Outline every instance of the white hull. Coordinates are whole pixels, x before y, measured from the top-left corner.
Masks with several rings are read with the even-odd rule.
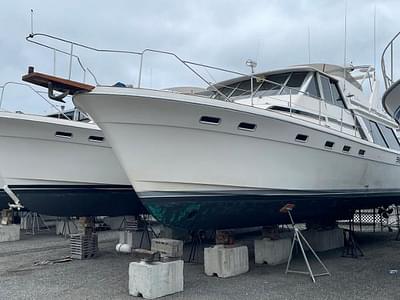
[[[103,130],[125,170],[134,188],[145,204],[161,220],[164,216],[156,214],[159,201],[168,201],[174,198],[199,199],[210,196],[215,199],[224,194],[229,195],[233,201],[236,196],[245,194],[258,195],[268,195],[268,191],[288,193],[321,193],[325,195],[343,195],[362,194],[356,205],[369,205],[367,196],[375,193],[399,191],[400,178],[399,153],[334,130],[274,112],[233,103],[211,100],[193,96],[175,94],[166,92],[138,89],[96,88],[92,93],[76,95],[74,101],[78,107],[90,114]],[[203,124],[198,121],[203,115],[220,118],[220,125]],[[255,131],[238,130],[239,122],[253,123],[257,126]],[[297,134],[308,135],[306,144],[295,140]],[[332,149],[324,148],[327,140],[335,143]],[[348,154],[342,151],[344,145],[352,147]],[[364,156],[359,155],[359,150],[365,150]]]
[[[20,199],[23,205],[35,201],[34,206],[38,205],[42,207],[51,205],[56,209],[59,201],[64,201],[67,206],[69,199],[78,194],[77,189],[88,197],[92,188],[100,187],[108,189],[122,187],[131,195],[133,201],[135,201],[135,196],[128,179],[106,140],[100,141],[92,141],[89,137],[105,138],[100,129],[93,124],[58,119],[46,117],[0,112],[0,169],[5,185],[9,186],[18,196],[21,191],[29,191],[29,196],[26,200],[24,193]],[[77,188],[67,197],[61,198],[42,205],[32,198],[31,193],[33,191],[43,196],[47,192],[54,197],[60,197],[64,195],[57,195],[57,188],[60,193],[68,187],[71,192],[73,187]],[[76,201],[84,201],[81,193]],[[63,212],[61,206],[60,216]],[[90,211],[88,206],[86,212]]]

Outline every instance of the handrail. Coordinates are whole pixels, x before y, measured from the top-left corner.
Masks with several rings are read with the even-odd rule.
[[[389,42],[384,49],[381,58],[381,65],[382,73],[386,90],[394,82],[393,73],[393,58],[394,60],[393,53],[393,44],[394,42],[400,34],[400,32],[398,32]],[[385,58],[386,52],[389,48],[390,46],[390,77],[386,72],[386,67]]]
[[[6,82],[2,85],[0,85],[1,92],[0,99],[0,108],[2,107],[5,89],[10,85],[14,85],[23,86],[27,87],[39,96],[44,100],[59,113],[65,117],[66,119],[71,120],[68,116],[64,114],[65,113],[47,99],[43,96],[41,95],[41,91],[38,91],[28,84],[23,83],[19,82],[9,81],[7,82]]]
[[[26,38],[27,41],[56,51],[65,54],[70,55],[71,58],[76,57],[82,69],[86,70],[77,55],[73,54],[73,47],[76,46],[89,50],[97,52],[106,53],[128,54],[133,55],[140,56],[140,62],[138,80],[138,88],[140,88],[142,72],[143,64],[143,58],[145,53],[150,52],[168,55],[173,57],[184,65],[211,88],[215,90],[217,93],[221,93],[214,86],[195,70],[189,65],[194,65],[235,74],[238,75],[247,75],[247,74],[216,67],[206,65],[181,59],[179,56],[172,52],[160,50],[152,49],[144,49],[142,52],[134,51],[111,49],[105,49],[97,48],[80,43],[69,40],[51,35],[43,33],[30,33]],[[55,40],[66,43],[71,45],[71,49],[70,53],[67,52],[40,42],[34,41],[33,40],[36,36],[40,36]],[[69,70],[69,74],[71,74],[72,64],[72,60],[70,58]],[[226,97],[222,93],[221,94],[222,97]],[[228,101],[230,99],[225,99]]]

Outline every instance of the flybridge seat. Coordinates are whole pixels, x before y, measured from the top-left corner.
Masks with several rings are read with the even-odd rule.
[[[63,98],[69,95],[73,95],[79,92],[88,92],[94,89],[94,86],[87,84],[58,77],[46,74],[35,72],[33,67],[31,65],[28,69],[28,73],[22,77],[22,80],[33,84],[41,86],[49,90],[49,97],[54,100],[61,102],[64,102]],[[60,95],[55,95],[52,91],[57,91],[61,93]]]
[[[398,80],[389,87],[385,92],[382,98],[382,102],[383,106],[388,114],[395,119],[397,123],[400,123],[400,80]]]

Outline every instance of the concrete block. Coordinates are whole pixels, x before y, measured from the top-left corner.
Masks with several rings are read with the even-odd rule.
[[[343,229],[339,228],[335,228],[330,230],[317,230],[313,229],[307,230],[302,231],[302,233],[305,238],[316,252],[320,252],[329,250],[344,247],[344,242]]]
[[[161,238],[151,239],[151,250],[154,251],[160,252],[161,256],[164,257],[168,257],[179,258],[183,256],[183,241],[179,240]]]
[[[247,246],[234,246],[216,245],[216,246],[204,249],[204,263],[205,271],[206,275],[211,276],[216,275],[223,278],[235,276],[240,274],[245,273],[249,270],[249,261],[248,250]]]
[[[78,232],[78,227],[77,220],[57,220],[56,223],[56,234],[59,235],[66,235],[77,234]]]
[[[265,238],[261,240],[254,240],[255,262],[257,264],[261,264],[266,263],[270,265],[276,265],[281,264],[287,262],[290,254],[291,245],[292,241],[290,238],[281,239],[277,240],[272,240],[268,238]]]
[[[151,241],[149,240],[150,232],[148,236],[145,231],[141,230],[137,230],[139,231],[120,231],[119,234],[119,243],[122,244],[126,244],[130,245],[133,249],[141,248],[142,249],[150,249],[150,245]]]
[[[147,263],[143,262],[132,262],[129,266],[129,294],[133,296],[141,296],[146,299],[153,299],[183,291],[183,268],[184,264],[183,260],[175,260],[177,261]]]
[[[20,225],[18,224],[12,224],[8,225],[0,225],[0,242],[2,242],[15,241],[20,240]]]

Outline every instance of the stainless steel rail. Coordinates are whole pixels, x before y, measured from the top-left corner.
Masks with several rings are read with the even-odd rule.
[[[385,87],[386,89],[390,87],[394,82],[395,81],[394,76],[394,43],[400,34],[400,32],[398,32],[389,42],[384,49],[381,58],[381,66]],[[387,55],[390,55],[390,63],[389,61],[390,74],[387,73],[387,71],[385,57]],[[390,48],[390,50],[389,54],[387,52]]]
[[[64,114],[64,112],[57,107],[57,106],[52,103],[41,94],[47,92],[38,91],[28,84],[23,83],[19,82],[9,81],[0,86],[1,91],[0,98],[0,109],[2,108],[4,96],[4,93],[7,87],[11,85],[14,85],[26,87],[32,91],[45,101],[48,104],[53,108],[60,114],[64,116],[66,119],[71,120],[68,116]]]

